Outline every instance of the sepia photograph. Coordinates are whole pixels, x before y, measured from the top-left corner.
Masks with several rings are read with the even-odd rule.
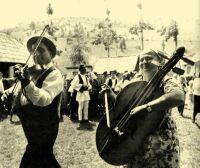
[[[185,1],[181,0],[14,0],[0,0],[0,155],[0,168],[200,168],[200,103],[200,0]]]

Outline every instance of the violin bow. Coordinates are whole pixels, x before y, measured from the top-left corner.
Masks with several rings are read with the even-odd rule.
[[[35,55],[36,52],[45,34],[50,27],[48,26],[50,25],[46,25],[43,30],[36,42],[36,47],[35,47],[33,52],[30,53],[25,63],[24,67],[27,65],[29,60],[32,55]],[[12,119],[13,114],[13,110],[15,106],[13,103],[10,111],[10,121],[13,122]],[[19,83],[16,79],[16,82],[11,93],[11,95],[14,95],[15,92],[18,84]],[[16,101],[13,101],[14,104]],[[17,95],[16,97],[18,97]]]
[[[106,117],[107,125],[110,129],[110,118],[108,104],[108,98],[106,88],[110,88],[109,89],[111,88],[106,84],[103,85],[106,87],[105,90],[104,99],[105,97],[105,109]]]
[[[30,53],[25,63],[24,67],[28,64],[28,60],[29,61],[31,56],[34,55],[35,55],[36,52],[45,34],[47,30],[48,28],[49,30],[49,25],[46,25],[43,30],[41,34],[36,42],[36,46],[33,52]],[[14,93],[16,88],[18,87],[16,87],[18,83],[19,82],[16,82],[12,91],[12,95]]]

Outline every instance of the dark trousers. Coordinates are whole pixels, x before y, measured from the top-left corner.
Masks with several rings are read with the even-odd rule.
[[[70,106],[70,119],[73,120],[77,120],[78,116],[78,102],[76,100],[76,96],[77,92],[74,92],[70,98],[70,104],[69,102]]]
[[[49,130],[40,128],[35,129],[31,128],[31,129],[28,127],[24,125],[22,125],[27,139],[28,140],[28,144],[26,148],[25,152],[23,156],[20,164],[20,168],[59,168],[61,167],[57,161],[53,153],[53,146],[55,142],[58,132],[58,124],[54,124],[56,125],[48,126]]]
[[[196,116],[200,111],[200,96],[196,95],[194,95],[194,106],[193,117],[193,121],[195,121]]]
[[[184,107],[184,103],[183,105],[178,106],[178,110],[182,117],[183,115]]]
[[[33,146],[29,144],[28,144],[26,148],[26,150],[23,156],[20,164],[20,168],[59,168],[61,167],[57,161],[53,153],[53,147],[51,146],[42,149],[38,146]]]

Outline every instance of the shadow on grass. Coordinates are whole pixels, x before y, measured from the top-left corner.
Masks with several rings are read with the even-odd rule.
[[[92,131],[94,130],[95,124],[91,123],[87,123],[79,125],[80,126],[76,129],[79,130]]]
[[[95,129],[91,126],[92,127],[84,127],[80,126],[76,129],[78,130],[87,131],[93,131]]]
[[[183,116],[185,115],[181,116],[186,119],[188,119],[192,120],[192,118],[188,116]]]
[[[198,128],[200,129],[200,125],[197,123],[195,123]]]
[[[19,121],[10,121],[11,124],[16,125],[21,125],[21,122]]]

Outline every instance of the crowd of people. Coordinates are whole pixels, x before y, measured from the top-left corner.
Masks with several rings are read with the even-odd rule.
[[[17,107],[17,114],[19,118],[28,143],[20,164],[20,168],[33,167],[43,168],[46,167],[58,168],[60,166],[55,157],[53,151],[53,147],[58,133],[59,121],[63,121],[63,115],[66,114],[72,122],[78,122],[79,126],[77,129],[83,130],[92,128],[93,124],[91,120],[100,118],[105,112],[104,94],[106,90],[102,93],[102,89],[108,86],[109,93],[114,101],[117,95],[125,87],[132,82],[141,81],[149,82],[155,74],[159,71],[159,67],[162,65],[163,59],[153,50],[144,51],[139,54],[138,63],[140,71],[126,71],[120,73],[115,70],[108,72],[106,71],[101,74],[94,73],[92,66],[79,65],[78,71],[72,72],[72,78],[70,74],[64,75],[55,67],[52,60],[56,54],[56,46],[52,41],[44,36],[38,45],[39,36],[36,36],[29,39],[27,43],[28,52],[34,53],[33,59],[37,66],[33,66],[32,69],[27,66],[23,67],[16,65],[14,69],[15,78],[21,83],[17,88],[17,92],[15,104]],[[176,131],[176,126],[171,115],[171,108],[178,107],[179,114],[184,116],[184,109],[189,107],[193,112],[192,122],[195,122],[197,113],[200,112],[199,107],[200,88],[199,83],[200,77],[199,76],[189,77],[175,75],[167,76],[162,81],[159,86],[163,93],[157,98],[146,103],[133,108],[130,114],[133,115],[142,111],[149,112],[156,110],[164,110],[166,114],[159,128],[144,140],[144,144],[132,161],[124,166],[129,168],[138,167],[168,167],[179,168],[179,146]],[[0,83],[1,103],[11,101],[9,98],[13,90],[13,86],[5,90],[3,83],[3,74],[0,72]],[[1,118],[6,118],[3,107],[1,108],[0,115]]]
[[[191,114],[192,122],[195,123],[197,112],[198,114],[200,110],[199,106],[199,102],[200,88],[199,82],[200,78],[199,75],[189,76],[180,76],[176,74],[175,73],[174,78],[181,85],[183,90],[184,90],[185,100],[184,104],[179,106],[178,105],[178,110],[181,116],[184,116],[184,110],[187,109],[191,111],[192,111],[193,114]]]
[[[139,74],[135,71],[125,71],[122,73],[115,70],[109,71],[111,72],[106,71],[100,74],[94,73],[96,72],[91,71],[92,67],[90,66],[86,67],[82,64],[81,66],[85,67],[85,75],[88,81],[88,92],[87,97],[90,97],[87,103],[85,110],[88,111],[89,118],[90,120],[97,119],[103,115],[105,110],[103,96],[101,93],[102,85],[107,84],[116,94],[120,92],[125,86],[134,81],[134,80]],[[65,80],[65,88],[63,92],[63,100],[62,105],[63,111],[73,122],[81,119],[77,117],[80,116],[80,110],[78,116],[78,107],[80,107],[77,98],[77,92],[80,86],[75,86],[74,82],[80,81],[79,72],[75,70],[70,77],[70,74],[64,76]],[[195,109],[198,105],[197,101],[198,100],[194,101],[194,95],[199,95],[199,86],[196,81],[198,81],[199,77],[174,74],[173,78],[179,83],[184,91],[185,99],[185,104],[178,106],[178,110],[181,116],[183,116],[185,108],[193,112],[192,117],[194,123],[197,113]]]
[[[103,95],[101,93],[102,88],[105,84],[109,86],[115,93],[119,93],[127,84],[129,84],[136,74],[136,72],[131,72],[125,71],[124,73],[120,73],[115,70],[109,71],[111,72],[106,71],[101,74],[94,73],[92,66],[79,65],[79,72],[77,71],[72,72],[72,76],[68,78],[69,74],[64,76],[65,84],[64,86],[62,104],[63,112],[68,115],[70,119],[74,122],[78,121],[82,124],[83,123],[88,123],[88,119],[93,120],[99,119],[103,115],[105,110],[104,103]],[[62,121],[62,116],[61,119]]]
[[[64,87],[62,91],[62,96],[60,103],[59,115],[60,121],[63,121],[63,115],[67,115],[72,122],[77,122],[81,120],[87,124],[90,120],[94,120],[99,119],[103,115],[105,111],[103,95],[101,93],[102,85],[106,84],[111,87],[114,93],[118,93],[127,85],[133,81],[138,75],[138,71],[131,71],[117,72],[117,70],[105,71],[100,74],[93,72],[93,67],[91,66],[80,65],[79,69],[72,72],[72,74],[67,74],[63,75],[64,83]],[[178,110],[181,116],[184,116],[184,110],[187,109],[193,111],[192,117],[192,121],[195,122],[196,116],[199,111],[199,104],[198,106],[200,92],[199,91],[199,76],[186,76],[182,75],[174,74],[173,78],[181,85],[184,91],[185,95],[185,104],[178,106]],[[7,79],[3,78],[3,74],[1,71],[0,76],[0,94],[2,95],[4,92],[4,88],[12,87],[10,86],[14,84],[13,79]],[[2,109],[1,108],[0,117],[1,120],[6,119],[9,113]],[[87,82],[83,85],[87,86],[87,92],[79,91],[80,83],[84,82],[82,81]],[[83,117],[80,111],[84,110]],[[83,103],[87,98],[87,103]],[[81,79],[85,77],[85,81]],[[87,120],[86,122],[83,120]]]

